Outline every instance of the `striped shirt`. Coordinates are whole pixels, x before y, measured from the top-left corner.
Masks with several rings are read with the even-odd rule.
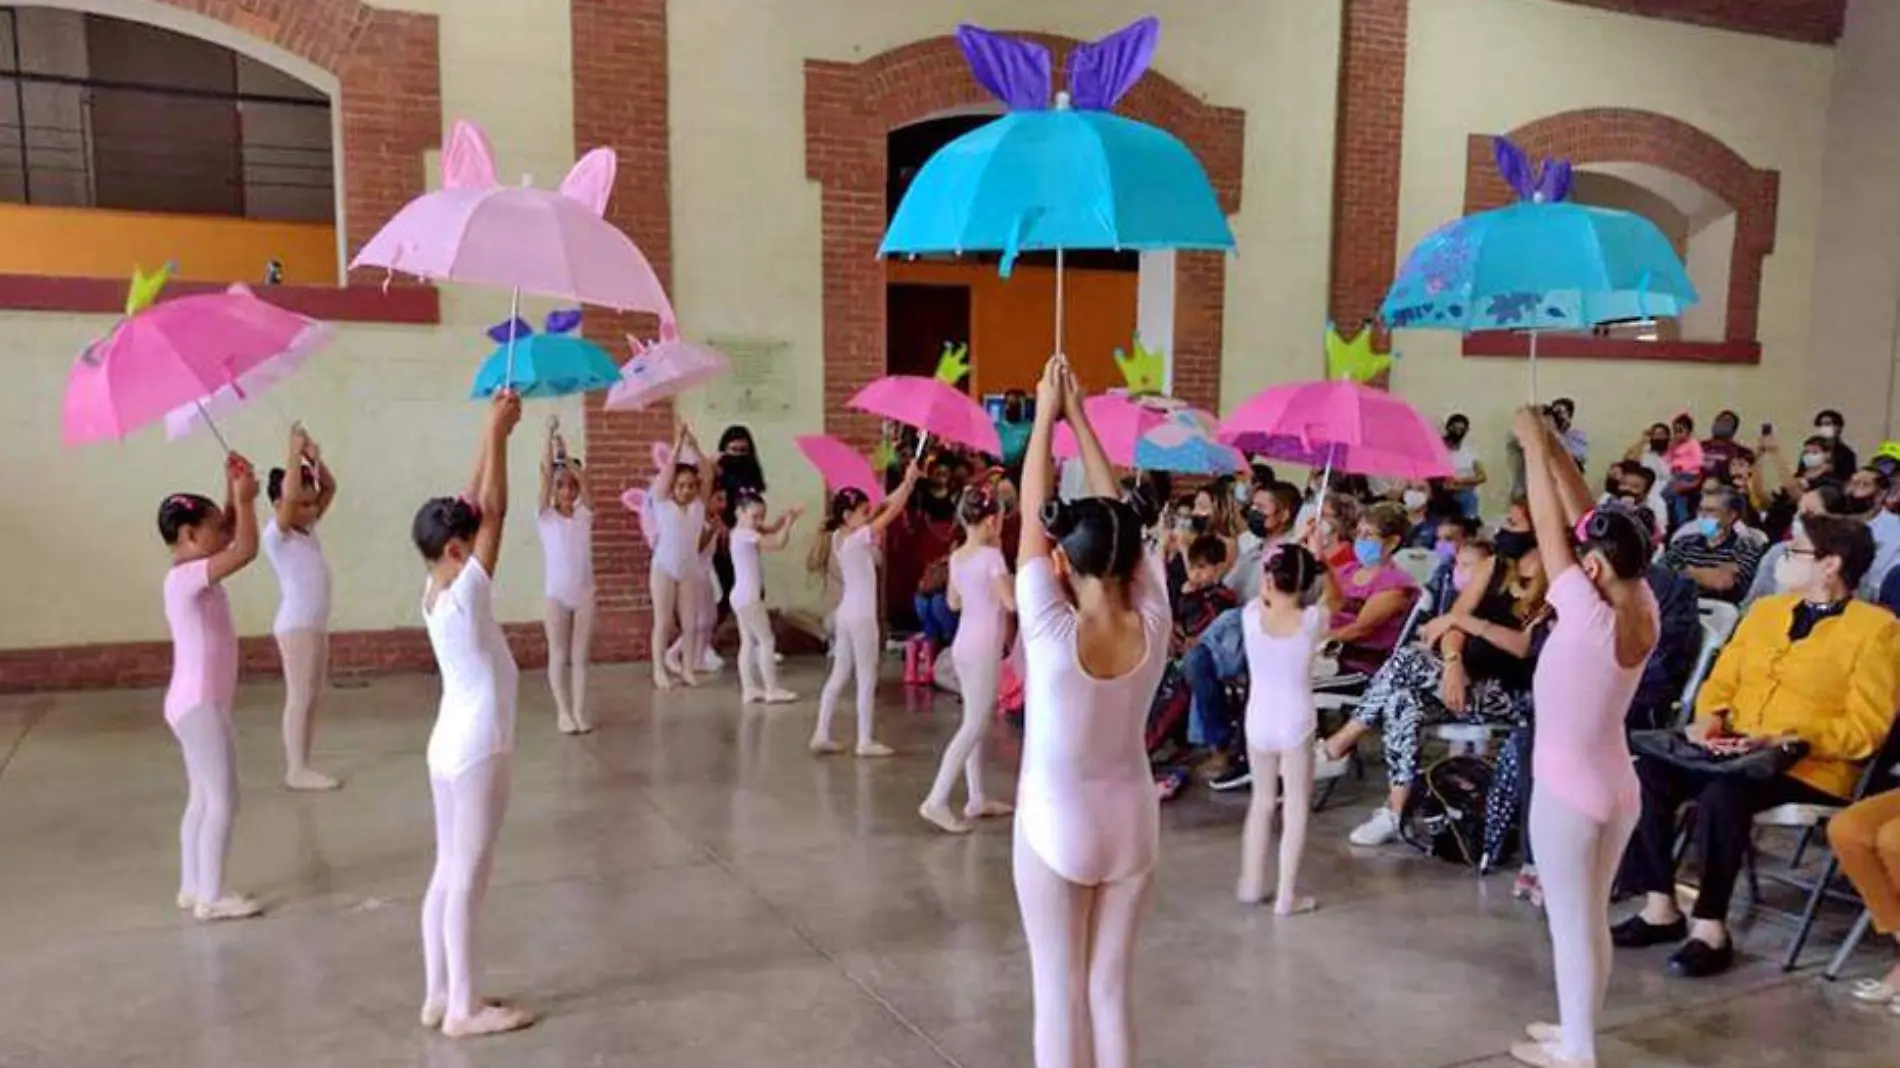
[[[1713,568],[1732,565],[1737,569],[1734,584],[1726,591],[1703,589],[1703,594],[1709,598],[1739,604],[1749,591],[1760,563],[1763,550],[1750,540],[1730,534],[1718,544],[1713,544],[1704,536],[1696,535],[1676,540],[1669,545],[1663,561],[1672,571],[1683,572],[1690,568]]]

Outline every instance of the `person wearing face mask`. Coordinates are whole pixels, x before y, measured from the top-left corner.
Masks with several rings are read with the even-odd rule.
[[[1238,559],[1227,575],[1224,583],[1237,594],[1240,603],[1248,603],[1257,598],[1264,577],[1263,562],[1272,549],[1289,539],[1299,507],[1299,493],[1292,485],[1277,482],[1257,483],[1252,484],[1249,504],[1243,515],[1245,528],[1238,537]]]
[[[1900,690],[1900,624],[1890,612],[1852,598],[1873,560],[1874,542],[1865,524],[1840,517],[1808,517],[1777,568],[1782,593],[1759,602],[1744,616],[1697,696],[1694,720],[1685,731],[1690,741],[1717,754],[1737,754],[1799,741],[1785,770],[1767,779],[1680,766],[1645,754],[1635,760],[1642,793],[1641,817],[1624,868],[1623,887],[1645,896],[1643,911],[1613,928],[1614,944],[1631,949],[1679,942],[1669,970],[1691,979],[1717,975],[1732,967],[1734,954],[1726,922],[1732,892],[1748,852],[1755,814],[1788,803],[1843,805],[1867,761],[1891,730]],[[1677,815],[1685,801],[1697,804],[1694,842],[1700,853],[1700,888],[1690,916],[1685,918],[1675,892]]]
[[[1744,603],[1745,608],[1757,601],[1778,592],[1775,576],[1782,558],[1786,555],[1794,537],[1800,533],[1806,521],[1815,516],[1847,516],[1846,497],[1837,486],[1825,484],[1803,492],[1798,498],[1795,515],[1789,527],[1788,539],[1770,546],[1762,558]]]
[[[1671,475],[1667,456],[1675,439],[1669,424],[1657,423],[1651,425],[1642,437],[1625,454],[1624,461],[1637,463],[1653,473],[1655,484],[1666,484]]]
[[[1448,500],[1441,499],[1435,500],[1428,483],[1422,480],[1411,480],[1404,484],[1400,498],[1410,525],[1401,545],[1402,549],[1431,549],[1436,546],[1438,516],[1455,510]]]
[[[1498,555],[1511,559],[1519,559],[1535,547],[1535,536],[1532,532],[1528,504],[1521,496],[1510,503],[1505,518],[1492,538]]]
[[[1856,471],[1847,484],[1846,500],[1849,513],[1867,523],[1876,545],[1875,556],[1860,592],[1863,598],[1874,601],[1878,598],[1881,584],[1900,560],[1900,518],[1889,509],[1895,483],[1882,468],[1871,465]]]
[[[1740,518],[1735,494],[1725,488],[1718,487],[1702,494],[1693,534],[1673,540],[1664,555],[1664,564],[1694,581],[1705,596],[1735,604],[1741,603],[1754,579],[1763,551],[1754,539],[1738,536],[1736,528]]]
[[[1660,517],[1666,514],[1666,504],[1658,487],[1656,475],[1648,466],[1639,462],[1624,461],[1612,466],[1606,485],[1605,495],[1599,504],[1619,500],[1630,506],[1644,509],[1652,518],[1651,537],[1661,543],[1665,533]]]
[[[1452,465],[1453,475],[1443,481],[1444,489],[1451,494],[1460,515],[1475,519],[1480,513],[1479,489],[1487,482],[1488,477],[1481,462],[1466,443],[1470,427],[1469,419],[1464,414],[1454,414],[1446,420],[1443,438]]]
[[[1391,560],[1406,530],[1405,516],[1399,507],[1390,503],[1373,506],[1360,520],[1352,543],[1353,563],[1341,568],[1328,568],[1323,578],[1328,601],[1334,608],[1329,639],[1342,645],[1338,663],[1343,672],[1371,673],[1381,666],[1395,647],[1406,616],[1419,592],[1416,582]],[[1323,558],[1322,540],[1315,534],[1307,548]]]
[[[1694,419],[1686,412],[1677,415],[1671,422],[1671,443],[1665,457],[1667,473],[1664,494],[1668,510],[1666,526],[1673,530],[1688,522],[1697,510],[1699,493],[1703,479],[1704,458],[1702,444],[1696,439]]]
[[[1752,466],[1756,454],[1737,440],[1741,418],[1733,410],[1723,410],[1717,414],[1711,424],[1711,436],[1701,443],[1703,461],[1701,470],[1705,478],[1714,478],[1725,483],[1730,481],[1733,463],[1743,458]]]
[[[1839,411],[1825,408],[1815,416],[1813,425],[1816,437],[1822,438],[1828,443],[1830,465],[1836,473],[1850,472],[1859,467],[1857,453],[1845,442],[1845,419]]]
[[[1459,516],[1447,516],[1439,519],[1436,526],[1433,552],[1438,562],[1426,586],[1433,606],[1449,606],[1463,587],[1457,575],[1466,546],[1479,545],[1486,560],[1496,552],[1491,542],[1478,540],[1479,524],[1475,519]]]

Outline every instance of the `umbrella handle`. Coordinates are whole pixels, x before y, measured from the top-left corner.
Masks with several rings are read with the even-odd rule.
[[[228,456],[232,451],[227,440],[219,429],[201,398],[194,402],[201,418],[214,436],[223,452]]]
[[[912,463],[920,463],[925,451],[929,435],[920,429],[918,443]]]
[[[515,343],[519,331],[513,328],[513,324],[518,320],[520,290],[518,286],[511,290],[511,300],[509,320],[510,328],[507,348],[504,379],[501,389],[505,391],[512,389]]]

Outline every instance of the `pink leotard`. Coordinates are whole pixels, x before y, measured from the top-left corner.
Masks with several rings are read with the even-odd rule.
[[[1647,655],[1633,668],[1617,664],[1614,613],[1579,566],[1572,566],[1554,578],[1547,598],[1557,617],[1538,659],[1532,683],[1536,721],[1533,749],[1533,777],[1539,788],[1547,788],[1584,815],[1606,823],[1615,812],[1634,812],[1640,805],[1640,792],[1625,734],[1625,717],[1641,678]],[[1654,629],[1660,613],[1646,582],[1639,589]]]
[[[209,581],[210,559],[201,559],[171,567],[163,586],[165,612],[173,643],[173,671],[163,707],[168,723],[175,724],[192,710],[209,705],[229,712],[233,702],[238,673],[238,646],[227,593],[221,584]]]
[[[1265,605],[1257,599],[1245,606],[1241,617],[1250,681],[1245,717],[1246,740],[1250,748],[1269,751],[1287,751],[1310,744],[1318,723],[1312,692],[1311,675],[1312,661],[1328,629],[1328,612],[1318,604],[1304,609],[1298,629],[1283,638],[1269,634],[1265,627]]]
[[[1082,670],[1076,650],[1076,610],[1046,557],[1022,565],[1016,580],[1025,656],[1025,730],[1016,817],[1026,842],[1051,870],[1070,882],[1090,887],[1142,875],[1154,865],[1158,851],[1159,803],[1147,757],[1144,735],[1146,717],[1164,669],[1171,622],[1163,566],[1157,553],[1138,566],[1131,593],[1144,628],[1146,649],[1137,667],[1116,679],[1096,679]]]
[[[952,556],[949,565],[949,581],[957,591],[961,604],[957,632],[951,649],[956,662],[999,662],[1003,653],[1005,606],[996,591],[997,579],[1008,577],[1008,569],[1000,549],[990,546],[970,553]]]

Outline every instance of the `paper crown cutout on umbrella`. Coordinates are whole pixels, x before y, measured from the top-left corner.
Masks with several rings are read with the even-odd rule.
[[[1360,332],[1348,341],[1339,333],[1335,324],[1328,322],[1325,346],[1328,378],[1368,383],[1387,371],[1394,362],[1395,354],[1375,352],[1374,333],[1369,323],[1362,325]]]
[[[1148,349],[1137,334],[1133,340],[1134,356],[1129,356],[1120,347],[1114,350],[1113,359],[1121,373],[1129,393],[1136,396],[1158,394],[1164,392],[1165,376],[1165,357],[1161,349]]]
[[[583,320],[582,310],[577,309],[559,309],[549,312],[544,321],[544,334],[559,335],[569,334],[578,329]],[[511,341],[522,340],[535,336],[535,331],[527,321],[517,317],[509,321],[497,324],[486,331],[487,336],[498,344],[506,344]]]
[[[881,438],[873,449],[869,459],[874,469],[881,472],[888,471],[902,461],[890,438]]]
[[[967,343],[953,343],[946,341],[935,372],[935,379],[951,386],[957,386],[969,372],[970,366],[968,358],[969,347]]]
[[[1535,166],[1526,152],[1506,137],[1493,138],[1494,155],[1499,174],[1519,200],[1540,203],[1557,203],[1567,199],[1572,186],[1573,168],[1568,159],[1547,159]]]
[[[149,275],[136,266],[128,290],[124,313],[127,317],[134,315],[151,306],[177,269],[177,261],[168,261]]]

